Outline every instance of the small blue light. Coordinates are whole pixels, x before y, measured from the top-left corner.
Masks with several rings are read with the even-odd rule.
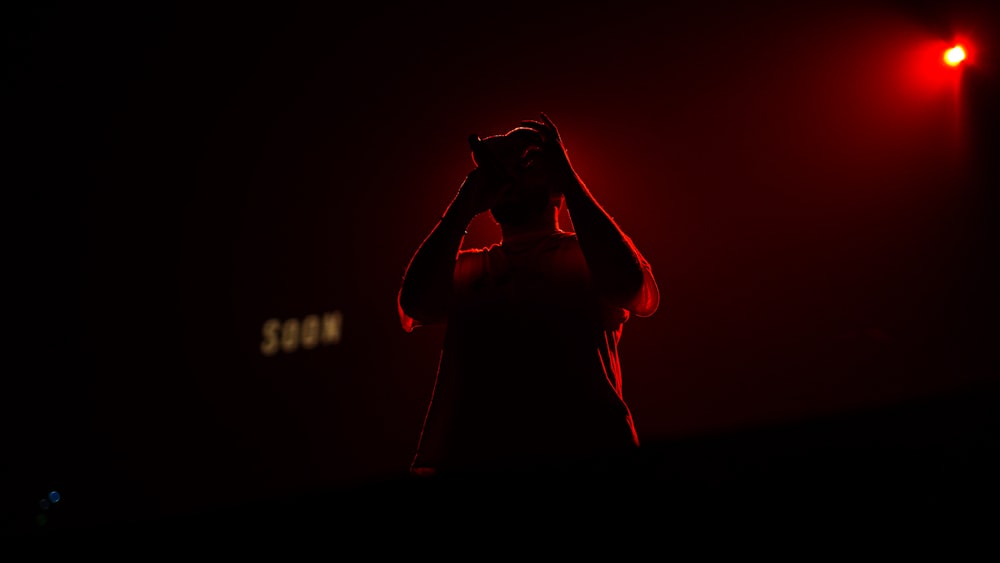
[[[61,496],[59,492],[54,490],[48,493],[48,497],[49,501],[53,503],[57,503],[61,500]]]

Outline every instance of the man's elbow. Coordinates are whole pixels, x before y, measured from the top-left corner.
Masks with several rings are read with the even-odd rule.
[[[654,288],[651,290],[645,289],[633,298],[626,308],[638,317],[650,317],[660,308],[661,298],[659,291]]]
[[[432,324],[440,321],[443,317],[443,311],[441,307],[434,306],[429,300],[419,298],[412,294],[400,291],[398,302],[399,311],[404,315],[416,321],[422,325]]]
[[[660,293],[655,280],[649,270],[645,268],[641,268],[621,278],[617,291],[613,293],[613,299],[615,303],[639,316],[650,316],[659,308],[660,298]]]
[[[641,268],[629,268],[623,271],[607,284],[607,293],[614,302],[621,304],[629,303],[636,299],[643,291],[646,280],[645,274]]]

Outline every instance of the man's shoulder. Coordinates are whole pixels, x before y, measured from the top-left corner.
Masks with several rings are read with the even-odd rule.
[[[485,246],[466,248],[459,251],[456,262],[456,271],[461,276],[466,276],[477,275],[478,272],[486,268],[486,263],[489,262],[495,250],[499,248],[498,244]]]
[[[491,252],[494,252],[500,248],[500,243],[495,243],[483,246],[464,248],[459,251],[458,255],[459,259],[465,259],[481,257]]]
[[[561,231],[561,232],[554,234],[552,238],[552,246],[561,251],[569,251],[578,252],[580,248],[579,240],[575,232],[567,231]]]
[[[572,231],[561,231],[555,235],[555,238],[564,244],[578,244],[578,238],[576,233]]]

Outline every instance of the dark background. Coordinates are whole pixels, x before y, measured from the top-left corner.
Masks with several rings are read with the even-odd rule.
[[[923,463],[947,455],[948,478],[977,469],[995,448],[996,226],[997,25],[990,2],[772,2],[756,3],[517,2],[478,4],[315,6],[290,2],[229,8],[179,4],[115,9],[41,2],[5,17],[4,127],[9,143],[5,168],[7,339],[2,469],[5,528],[15,534],[124,525],[256,502],[375,486],[405,477],[433,382],[441,330],[402,331],[394,300],[405,265],[472,167],[465,136],[501,133],[544,110],[556,121],[581,177],[651,261],[664,298],[656,316],[628,321],[621,345],[625,395],[654,468],[724,479],[757,462],[784,472],[777,460],[812,451],[815,471],[857,455],[916,453]],[[344,316],[340,342],[266,356],[260,350],[263,323],[337,311]],[[958,70],[941,65],[941,53],[956,39],[970,45],[970,60]],[[483,216],[473,223],[466,244],[488,244],[499,231]],[[38,503],[52,489],[64,499],[44,511]]]

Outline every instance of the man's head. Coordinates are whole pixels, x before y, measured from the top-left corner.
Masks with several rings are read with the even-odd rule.
[[[500,198],[489,211],[499,224],[522,225],[546,214],[555,212],[562,204],[562,194],[554,190],[546,174],[543,159],[544,151],[541,137],[535,130],[519,126],[503,135],[495,135],[480,139],[476,136],[470,137],[473,159],[477,166],[487,169],[507,185]]]

